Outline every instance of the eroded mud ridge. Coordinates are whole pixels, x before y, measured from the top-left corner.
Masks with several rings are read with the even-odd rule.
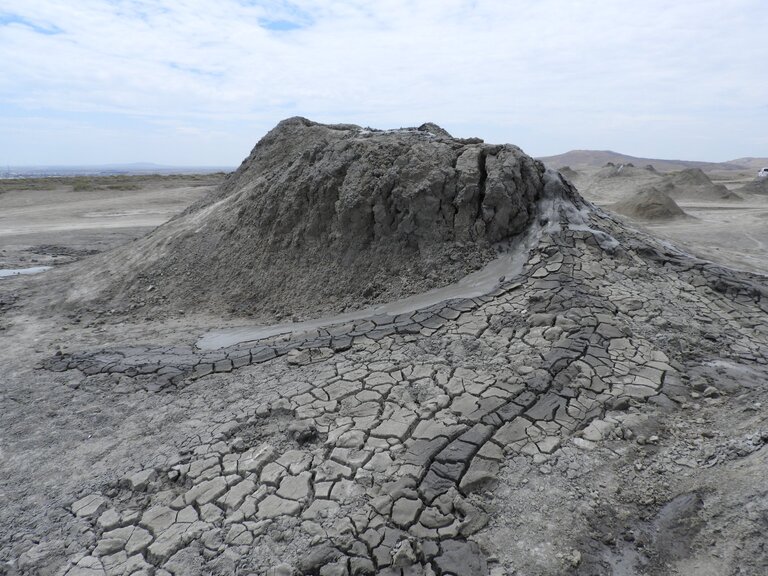
[[[148,574],[390,575],[619,574],[667,574],[665,567],[688,556],[700,530],[701,496],[696,492],[673,500],[675,486],[658,487],[653,496],[630,490],[646,461],[632,450],[657,449],[660,413],[670,422],[689,419],[691,398],[716,401],[733,392],[717,378],[716,365],[734,366],[763,378],[767,376],[766,280],[699,261],[632,231],[598,210],[576,212],[565,194],[553,220],[542,224],[539,240],[520,275],[506,280],[484,297],[453,301],[400,317],[374,318],[295,337],[290,334],[213,351],[142,346],[53,357],[45,365],[46,370],[80,370],[89,377],[179,394],[190,382],[223,388],[235,374],[245,379],[253,393],[179,445],[179,453],[93,493],[84,493],[71,506],[72,521],[83,526],[59,572],[68,576]],[[518,543],[537,530],[534,511],[520,518],[513,505],[518,474],[533,467],[567,480],[570,500],[583,503],[564,515],[574,526],[547,527],[542,538],[566,540],[571,547],[545,560]],[[670,451],[668,470],[721,467],[761,449],[768,436],[758,431],[739,445],[720,445],[714,435],[682,454]],[[611,459],[627,459],[625,492],[592,500],[593,490],[608,490],[579,479]],[[731,553],[733,566],[768,566],[768,550],[748,545]],[[755,531],[765,527],[759,512],[746,520]],[[551,499],[561,486],[553,478]]]

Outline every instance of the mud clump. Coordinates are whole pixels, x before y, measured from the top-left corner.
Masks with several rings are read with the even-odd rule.
[[[417,128],[382,131],[350,125],[325,125],[293,117],[278,124],[255,147],[247,159],[213,194],[135,243],[89,261],[86,268],[71,270],[68,302],[72,304],[101,303],[112,308],[132,307],[251,314],[264,318],[288,315],[305,316],[390,300],[451,283],[483,265],[495,256],[494,244],[515,237],[534,220],[536,202],[543,188],[544,166],[513,145],[488,145],[477,139],[457,139],[432,123]]]
[[[669,196],[652,186],[648,186],[639,190],[635,195],[614,204],[610,208],[614,211],[634,219],[654,221],[670,220],[689,217]]]

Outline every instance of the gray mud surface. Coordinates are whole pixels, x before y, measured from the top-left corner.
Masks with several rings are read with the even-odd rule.
[[[75,310],[55,307],[62,294],[40,292],[42,276],[4,279],[0,284],[0,407],[0,569],[8,574],[113,575],[145,574],[392,575],[763,575],[768,564],[767,407],[768,288],[765,277],[731,270],[688,255],[583,202],[567,182],[544,174],[523,233],[538,227],[521,266],[481,295],[453,293],[450,299],[396,314],[381,314],[277,334],[254,333],[218,349],[196,346],[203,333],[247,326],[247,317],[223,320],[201,309],[158,320],[150,307],[129,317],[92,304]],[[78,265],[91,266],[100,256],[83,256]]]

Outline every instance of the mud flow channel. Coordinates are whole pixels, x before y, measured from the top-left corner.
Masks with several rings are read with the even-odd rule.
[[[540,230],[537,226],[525,236],[505,246],[502,254],[482,268],[447,286],[387,303],[365,308],[355,311],[307,321],[266,326],[249,326],[209,331],[198,340],[197,347],[202,350],[213,350],[245,342],[290,334],[297,335],[325,327],[368,318],[378,315],[395,316],[412,312],[438,303],[457,298],[470,298],[485,295],[494,289],[503,278],[510,279],[520,274],[527,259],[532,246],[538,242]]]
[[[209,331],[200,337],[196,345],[199,350],[214,350],[242,343],[291,334],[295,336],[330,326],[368,318],[379,315],[393,316],[410,313],[452,299],[471,298],[488,294],[504,279],[509,280],[518,276],[522,271],[532,248],[537,245],[543,232],[551,232],[560,228],[561,212],[568,211],[568,228],[593,232],[601,244],[608,243],[612,248],[619,243],[600,231],[593,230],[585,224],[585,215],[572,207],[561,196],[541,198],[537,211],[540,221],[531,224],[527,232],[505,244],[498,245],[501,254],[482,268],[447,286],[387,303],[365,308],[360,310],[302,322],[288,323],[265,326],[247,326]]]

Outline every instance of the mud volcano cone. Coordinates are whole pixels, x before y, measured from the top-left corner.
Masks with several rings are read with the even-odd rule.
[[[701,169],[693,168],[674,173],[665,176],[660,186],[661,190],[673,199],[684,200],[705,200],[709,201],[728,200],[742,200],[738,194],[731,192],[722,184],[713,183],[707,175]]]
[[[741,187],[736,191],[740,194],[747,194],[768,195],[768,178],[758,178]]]
[[[69,301],[80,304],[95,301],[109,307],[251,313],[265,318],[292,315],[304,316],[391,300],[453,282],[495,257],[495,244],[518,236],[533,220],[544,185],[545,167],[513,145],[488,145],[477,139],[457,139],[432,123],[417,128],[381,131],[350,125],[325,125],[294,117],[278,124],[257,145],[235,173],[208,198],[139,241],[88,263],[88,269],[76,270],[77,286],[71,290]],[[576,193],[563,185],[568,194]]]
[[[614,204],[611,208],[616,212],[636,219],[653,221],[664,220],[671,220],[679,218],[685,218],[687,215],[677,204],[674,200],[653,186],[648,186],[641,189],[631,197]]]

